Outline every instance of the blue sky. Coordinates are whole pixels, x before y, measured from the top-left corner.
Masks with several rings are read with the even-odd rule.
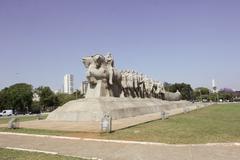
[[[85,69],[81,62],[83,56],[99,53],[111,52],[114,56],[116,67],[120,69],[133,69],[159,80],[173,83],[180,82],[190,83],[194,87],[203,86],[210,87],[213,77],[219,88],[227,87],[240,90],[240,71],[238,66],[240,58],[240,1],[235,0],[123,0],[46,0],[0,0],[0,89],[18,82],[24,82],[29,83],[36,87],[43,85],[49,86],[54,89],[62,89],[64,73],[74,73],[75,83],[75,88],[79,87],[85,76]]]

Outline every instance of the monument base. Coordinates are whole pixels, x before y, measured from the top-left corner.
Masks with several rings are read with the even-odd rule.
[[[86,94],[86,98],[90,98],[101,97],[105,97],[110,95],[107,89],[106,88],[106,82],[104,82],[101,80],[97,80],[97,81],[96,85],[92,86],[91,85],[90,83],[88,86],[87,92]]]
[[[92,132],[103,132],[103,124],[101,120],[106,113],[112,117],[112,123],[111,130],[114,131],[154,120],[161,119],[178,114],[185,113],[211,105],[213,103],[193,103],[185,101],[165,101],[157,99],[142,99],[120,98],[87,98],[68,102],[51,113],[50,113],[46,120],[32,121],[21,122],[20,127],[23,128],[41,129],[50,130],[69,131]],[[7,124],[0,124],[0,127],[7,127]]]
[[[70,121],[74,122],[95,121],[99,121],[99,123],[105,114],[110,115],[113,120],[115,120],[149,114],[161,112],[167,112],[171,110],[181,109],[188,106],[192,105],[192,103],[187,101],[170,101],[172,102],[151,98],[140,99],[134,98],[136,99],[130,98],[121,98],[107,97],[109,98],[103,97],[105,98],[90,98],[82,99],[71,101],[53,111],[47,118],[47,120],[56,121]]]

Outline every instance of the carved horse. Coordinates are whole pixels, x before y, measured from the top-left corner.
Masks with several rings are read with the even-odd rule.
[[[111,91],[110,94],[115,97],[119,97],[121,93],[121,83],[122,77],[121,73],[112,67],[109,67],[104,56],[97,54],[95,55],[82,58],[82,61],[84,65],[87,70],[87,76],[86,74],[87,79],[91,86],[96,84],[98,80],[102,80],[107,82],[109,90]],[[112,75],[110,77],[110,74],[114,74]],[[110,83],[108,82],[112,82],[112,84]],[[112,77],[112,79],[109,78]],[[110,70],[111,68],[111,72]]]

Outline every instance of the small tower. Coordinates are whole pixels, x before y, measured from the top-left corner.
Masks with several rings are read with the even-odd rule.
[[[213,93],[217,93],[217,89],[214,78],[212,81],[212,91]]]
[[[71,74],[66,74],[64,77],[64,93],[68,94],[72,94],[74,89],[73,86],[73,75]]]

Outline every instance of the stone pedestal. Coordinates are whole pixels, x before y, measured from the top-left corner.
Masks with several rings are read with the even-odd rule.
[[[100,122],[104,115],[108,115],[112,117],[113,120],[121,119],[125,118],[132,117],[149,114],[176,109],[191,105],[192,103],[185,101],[174,101],[170,102],[152,98],[139,99],[135,98],[136,99],[130,98],[123,98],[104,97],[100,98],[89,98],[71,101],[60,107],[56,109],[56,110],[49,114],[47,120],[58,121],[71,121],[75,122],[90,121],[98,121]]]
[[[109,92],[107,88],[107,82],[106,82],[102,80],[97,80],[97,81],[96,85],[89,84],[87,89],[86,98],[92,98],[103,97],[107,97],[109,96]]]

